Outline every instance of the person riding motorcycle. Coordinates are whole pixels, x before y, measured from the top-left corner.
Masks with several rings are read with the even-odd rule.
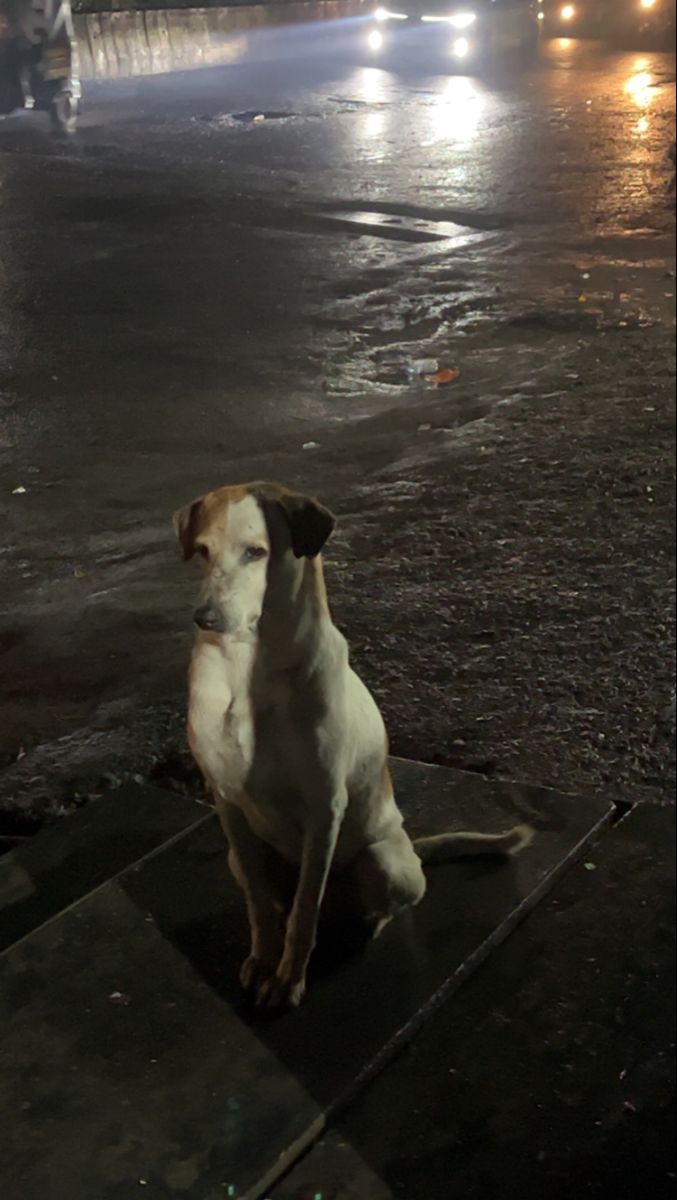
[[[77,51],[69,0],[42,0],[40,8],[34,7],[32,0],[0,0],[0,113],[8,114],[17,109],[35,107],[49,112],[55,129],[70,132],[75,128],[81,92],[77,69]]]
[[[21,80],[22,65],[21,39],[17,17],[17,0],[0,0],[0,113],[6,113],[24,105],[24,98]]]

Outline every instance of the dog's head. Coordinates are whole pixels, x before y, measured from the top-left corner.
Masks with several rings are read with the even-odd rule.
[[[297,558],[315,558],[320,552],[336,524],[333,515],[314,499],[271,483],[254,483],[246,485],[226,486],[206,494],[174,513],[173,522],[185,561],[199,555],[204,570],[204,581],[194,619],[200,629],[242,637],[255,629],[263,610],[270,563],[287,555]]]

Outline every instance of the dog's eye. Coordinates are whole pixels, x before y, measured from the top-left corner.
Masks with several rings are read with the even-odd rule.
[[[252,545],[245,548],[244,555],[245,562],[253,562],[262,559],[267,556],[267,551],[265,547]]]
[[[208,562],[210,557],[209,550],[206,545],[202,544],[196,544],[195,549],[196,553],[206,562]]]

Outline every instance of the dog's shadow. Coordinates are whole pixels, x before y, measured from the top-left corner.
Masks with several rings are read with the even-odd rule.
[[[143,871],[127,874],[121,882],[126,892],[153,920],[159,930],[230,1009],[286,1067],[323,1108],[333,1105],[365,1070],[406,1035],[406,1030],[445,998],[511,928],[524,897],[513,863],[487,859],[461,861],[429,870],[427,894],[418,908],[397,916],[376,940],[369,940],[363,928],[328,916],[322,921],[309,972],[307,998],[299,1009],[273,1016],[259,1011],[239,986],[239,966],[248,953],[248,930],[243,898],[227,869],[220,826],[211,820],[144,865]]]

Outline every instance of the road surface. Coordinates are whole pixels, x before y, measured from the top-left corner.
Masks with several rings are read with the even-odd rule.
[[[537,61],[496,65],[476,77],[448,74],[436,63],[371,66],[356,51],[356,27],[295,29],[250,42],[245,56],[228,67],[87,87],[81,130],[72,141],[55,141],[34,113],[0,121],[0,797],[13,832],[124,775],[185,779],[180,716],[194,576],[174,552],[171,511],[212,485],[269,476],[319,493],[342,518],[327,564],[336,617],[351,639],[357,664],[379,696],[399,754],[568,786],[638,792],[664,788],[671,695],[671,403],[675,281],[668,150],[674,135],[674,56],[571,41],[547,42]],[[454,385],[436,391],[410,372],[412,362],[431,357],[461,373]]]

